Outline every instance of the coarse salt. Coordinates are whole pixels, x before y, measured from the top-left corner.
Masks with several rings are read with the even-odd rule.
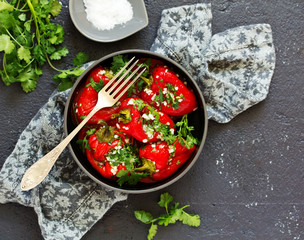
[[[88,21],[92,23],[97,29],[102,30],[109,30],[113,29],[115,25],[123,24],[127,22],[132,19],[133,15],[133,10],[131,4],[126,0],[84,0],[85,9],[87,16]]]

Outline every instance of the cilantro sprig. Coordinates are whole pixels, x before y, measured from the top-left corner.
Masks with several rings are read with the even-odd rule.
[[[198,215],[190,214],[184,211],[185,208],[189,207],[189,204],[179,208],[179,202],[175,202],[169,209],[170,204],[173,200],[173,197],[168,193],[164,193],[160,195],[160,200],[158,203],[159,206],[165,208],[166,213],[162,214],[158,217],[154,218],[151,213],[147,212],[143,210],[135,211],[134,213],[136,218],[142,222],[146,224],[151,224],[149,230],[147,237],[148,240],[152,240],[156,234],[158,229],[158,225],[168,226],[169,224],[173,224],[179,221],[189,226],[196,227],[200,227],[200,216]]]
[[[61,5],[58,0],[13,0],[9,2],[5,0],[0,0],[0,52],[3,52],[2,67],[0,71],[0,75],[4,84],[8,86],[18,81],[25,92],[30,92],[35,90],[39,78],[42,74],[42,68],[47,62],[50,67],[59,72],[53,79],[59,83],[59,90],[64,90],[71,87],[75,78],[81,75],[84,70],[80,68],[88,59],[87,55],[82,53],[78,54],[73,62],[76,67],[66,70],[60,70],[53,66],[52,61],[57,61],[67,56],[69,52],[67,48],[61,45],[64,40],[64,30],[62,26],[51,22],[52,18],[57,17],[61,11]]]

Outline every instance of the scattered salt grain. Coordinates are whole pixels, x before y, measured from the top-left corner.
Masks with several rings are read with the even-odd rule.
[[[97,29],[102,30],[109,30],[113,29],[115,25],[123,24],[127,22],[132,19],[133,15],[133,10],[131,4],[126,0],[84,0],[85,9],[87,16],[88,21],[92,23]]]

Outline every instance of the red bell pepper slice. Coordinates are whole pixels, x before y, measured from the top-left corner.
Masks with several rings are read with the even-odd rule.
[[[167,142],[154,143],[150,143],[140,148],[139,153],[140,158],[145,160],[142,162],[148,167],[143,166],[141,169],[142,170],[150,171],[151,175],[140,180],[142,182],[149,183],[163,180],[167,178],[177,171],[191,156],[196,147],[195,145],[189,149],[184,146],[183,147],[177,139],[173,144],[168,145]],[[146,164],[144,163],[148,161],[153,162],[154,166],[150,164]]]
[[[140,93],[140,97],[147,102],[160,110],[165,113],[169,115],[176,116],[181,116],[189,113],[197,109],[197,103],[196,98],[193,92],[187,88],[185,84],[180,80],[176,74],[167,67],[162,65],[160,65],[155,67],[152,73],[152,83],[150,88],[146,88]]]
[[[113,117],[117,117],[118,119],[117,127],[123,132],[127,134],[144,143],[150,142],[154,142],[159,140],[163,140],[163,137],[167,134],[174,135],[175,128],[174,127],[174,123],[168,115],[161,112],[147,103],[141,99],[137,98],[127,98],[121,103],[120,110],[118,114],[114,114]]]
[[[111,74],[108,70],[106,70],[102,67],[97,67],[92,71],[88,77],[83,90],[78,100],[74,103],[75,109],[74,109],[78,122],[81,122],[84,117],[90,113],[97,103],[98,97],[98,88],[100,88],[109,82]],[[118,112],[119,108],[118,104],[112,107],[107,107],[100,110],[87,122],[90,123],[97,123],[101,120],[107,121],[111,119],[111,115]],[[121,99],[122,100],[127,97],[126,93]]]
[[[86,155],[88,160],[91,164],[100,174],[106,178],[110,179],[114,178],[120,170],[127,170],[123,163],[113,165],[107,158],[107,155],[115,149],[121,148],[131,139],[124,134],[116,129],[117,128],[111,127],[106,126],[101,128],[89,136],[88,143],[89,147],[85,148]]]

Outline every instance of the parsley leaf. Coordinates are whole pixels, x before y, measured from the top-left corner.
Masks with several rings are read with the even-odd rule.
[[[67,48],[65,47],[62,48],[56,51],[50,55],[50,59],[53,60],[59,60],[63,57],[67,56],[69,52]]]
[[[26,71],[21,72],[17,78],[15,79],[19,82],[21,82],[22,89],[27,93],[34,90],[36,87],[38,79],[39,76],[31,66],[28,67],[24,70]]]
[[[147,173],[137,172],[126,170],[120,170],[117,174],[116,176],[120,179],[117,180],[117,183],[121,186],[126,183],[128,183],[130,185],[134,185],[138,183],[139,181],[139,180],[148,175]]]
[[[164,193],[160,195],[160,200],[158,203],[159,207],[164,207],[166,210],[166,214],[161,214],[158,218],[153,218],[152,214],[143,210],[136,211],[134,212],[136,219],[146,224],[151,224],[150,227],[147,238],[151,240],[153,239],[157,232],[158,228],[157,224],[159,225],[168,226],[169,224],[173,224],[179,221],[186,225],[193,227],[200,227],[200,215],[189,214],[183,210],[190,205],[186,205],[180,208],[179,207],[179,203],[174,203],[174,205],[170,207],[170,211],[168,211],[169,207],[169,204],[173,201],[173,197],[168,193]]]
[[[189,214],[184,211],[182,211],[180,216],[179,218],[181,222],[182,220],[182,223],[190,226],[196,227],[200,226],[200,217],[197,215]]]
[[[149,70],[152,63],[151,59],[149,58],[144,62],[142,63],[142,67],[145,67],[146,69],[146,71],[141,75],[144,77],[148,77],[150,71]]]
[[[17,53],[20,60],[24,60],[26,63],[30,63],[31,57],[31,55],[30,50],[22,46],[18,49],[18,53]]]
[[[14,7],[8,3],[1,1],[0,4],[0,11],[4,11],[5,10],[9,11],[13,11]]]
[[[134,185],[138,183],[142,178],[147,176],[148,174],[149,173],[140,172],[136,172],[135,169],[135,165],[141,162],[138,156],[138,154],[136,154],[137,148],[131,144],[124,144],[124,146],[120,149],[116,149],[112,151],[107,154],[107,159],[110,163],[111,165],[116,166],[123,162],[127,170],[120,170],[117,174],[116,176],[118,177],[117,183],[121,186],[126,183],[130,185]]]
[[[88,55],[84,53],[80,52],[80,54],[79,52],[73,60],[73,64],[78,67],[81,67],[84,63],[88,61]]]
[[[84,153],[86,149],[90,150],[91,149],[89,144],[88,141],[87,136],[83,139],[79,139],[75,142],[80,145],[83,153]]]
[[[154,219],[153,218],[152,214],[143,210],[139,211],[135,211],[135,213],[134,213],[136,218],[144,223],[149,224],[147,223],[152,223],[150,222]]]
[[[118,55],[113,57],[112,66],[111,64],[110,70],[111,70],[115,73],[119,72],[120,69],[126,65],[126,64],[129,60],[127,55]]]
[[[152,240],[156,234],[158,229],[158,226],[152,223],[148,233],[147,239],[150,240]]]
[[[55,17],[58,16],[61,11],[62,5],[58,2],[60,1],[53,1],[51,7],[50,12],[54,18]]]
[[[1,34],[3,35],[0,35],[0,51],[4,51],[6,54],[10,54],[13,50],[15,47],[15,46],[12,41],[11,41],[9,36],[5,34]]]
[[[86,87],[90,86],[97,92],[98,92],[103,88],[104,84],[103,80],[98,81],[100,82],[95,82],[92,77],[88,80],[91,82],[87,84]]]
[[[81,75],[84,70],[79,68],[74,68],[76,69],[72,69],[63,71],[62,70],[60,74],[54,75],[53,80],[56,82],[60,83],[58,87],[59,91],[64,91],[72,87],[74,82],[74,79],[79,76]]]
[[[168,213],[168,205],[171,204],[169,203],[173,201],[173,197],[168,193],[165,193],[161,195],[160,198],[160,202],[159,200],[158,204],[160,207],[164,207]]]

